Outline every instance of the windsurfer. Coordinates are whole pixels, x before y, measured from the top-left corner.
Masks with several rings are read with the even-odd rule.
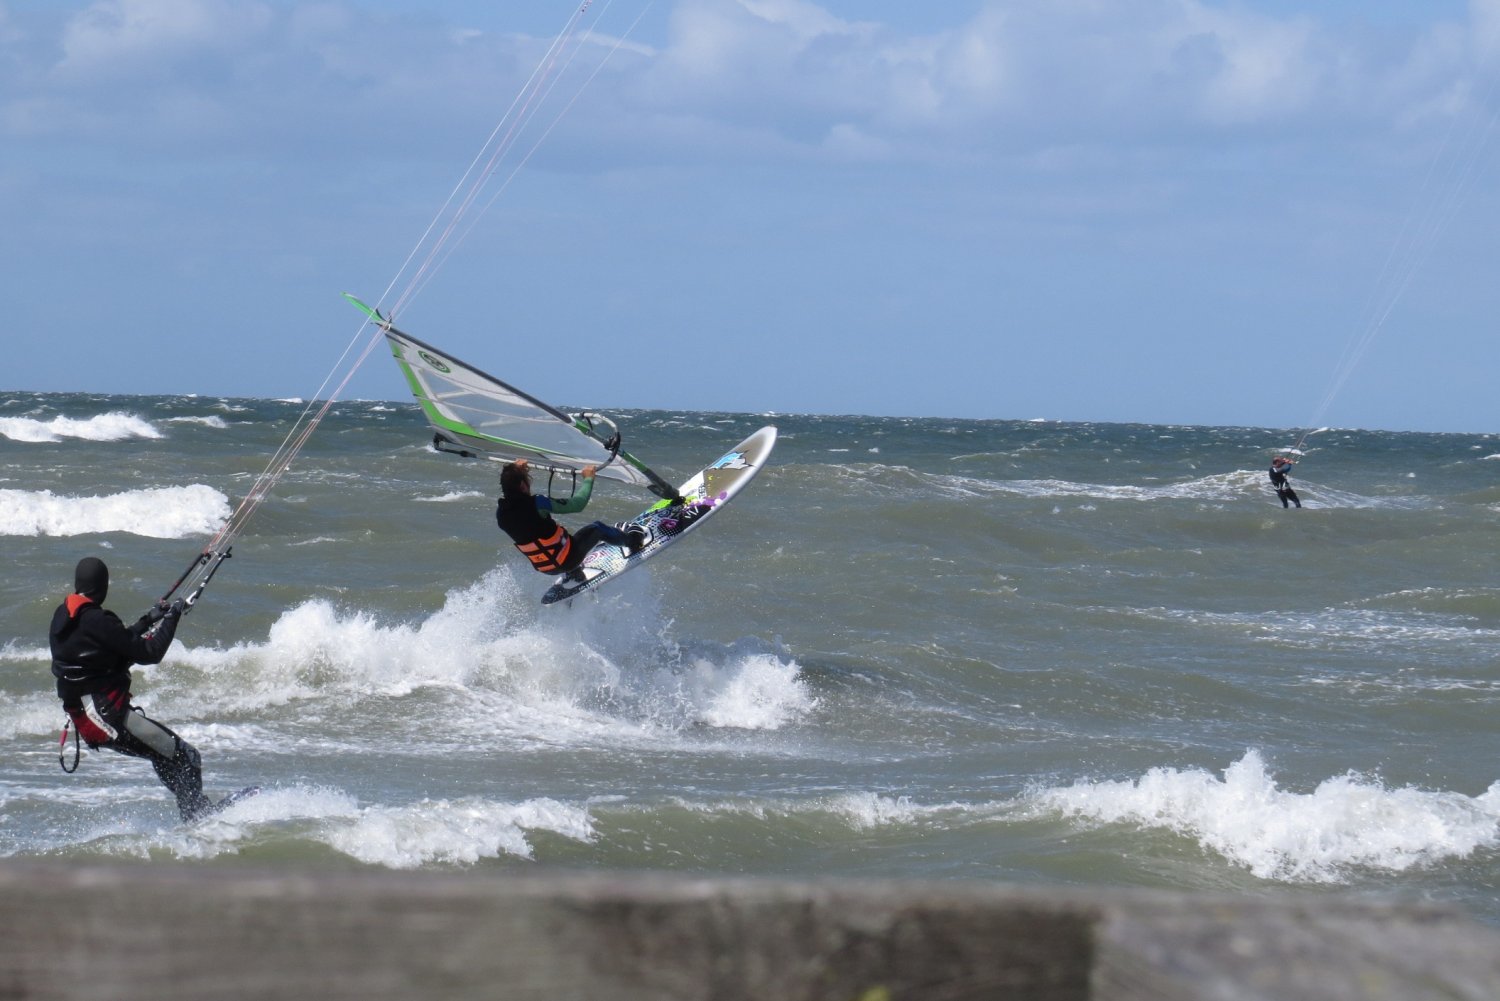
[[[1290,503],[1295,503],[1296,508],[1301,508],[1300,499],[1290,485],[1288,477],[1295,462],[1278,454],[1272,461],[1269,472],[1270,480],[1284,508],[1290,507]]]
[[[115,613],[102,607],[109,585],[109,570],[102,560],[87,556],[75,566],[74,592],[54,612],[49,635],[56,689],[76,734],[93,750],[102,747],[149,761],[161,782],[174,794],[183,820],[194,819],[212,804],[202,793],[200,753],[168,728],[148,718],[131,703],[131,666],[160,664],[171,643],[186,603],[182,598],[159,604],[127,628]]]
[[[635,553],[649,541],[643,528],[634,525],[629,532],[600,521],[595,521],[572,533],[554,521],[552,514],[570,514],[582,512],[590,499],[596,468],[593,464],[580,470],[582,481],[572,495],[565,499],[533,495],[527,459],[518,459],[504,466],[500,475],[501,492],[496,511],[497,523],[537,571],[552,575],[569,573],[575,569],[591,549],[602,543],[620,546],[629,553]]]

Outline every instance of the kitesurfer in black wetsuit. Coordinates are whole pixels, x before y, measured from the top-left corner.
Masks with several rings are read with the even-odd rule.
[[[569,514],[582,512],[590,499],[596,468],[590,464],[581,470],[582,482],[571,496],[564,500],[532,494],[527,460],[520,459],[503,466],[500,477],[502,494],[497,503],[496,522],[537,571],[552,575],[570,573],[580,564],[586,554],[599,543],[618,545],[633,554],[649,541],[644,529],[634,526],[628,532],[600,521],[594,521],[571,534],[553,519],[552,514]]]
[[[1288,477],[1295,462],[1282,456],[1276,456],[1272,461],[1269,472],[1269,477],[1284,508],[1289,507],[1293,502],[1297,508],[1301,508],[1300,500],[1290,485]]]
[[[104,748],[149,760],[160,781],[174,794],[183,821],[193,819],[211,805],[202,792],[201,765],[199,752],[168,728],[148,718],[131,703],[131,666],[160,664],[171,643],[186,602],[182,599],[159,604],[127,628],[116,614],[101,607],[110,585],[108,567],[96,557],[86,557],[76,565],[74,592],[54,611],[49,636],[56,690],[78,736],[92,749]]]

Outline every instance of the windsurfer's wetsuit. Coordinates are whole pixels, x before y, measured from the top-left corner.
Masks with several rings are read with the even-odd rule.
[[[102,608],[92,597],[75,593],[54,611],[49,637],[57,692],[77,734],[92,749],[105,747],[126,755],[147,758],[163,784],[174,794],[183,820],[190,820],[210,804],[202,793],[200,753],[171,730],[149,718],[131,703],[131,666],[160,664],[173,639],[181,610],[180,604],[166,611],[154,628],[151,616],[145,616],[127,628],[115,613]]]
[[[591,496],[593,481],[592,476],[583,478],[571,497],[564,500],[526,494],[501,496],[497,505],[496,522],[537,571],[548,574],[562,574],[574,570],[590,550],[601,542],[631,549],[632,539],[625,531],[601,521],[594,521],[571,534],[552,518],[552,514],[570,514],[582,512]]]
[[[1295,503],[1297,509],[1301,507],[1300,500],[1290,485],[1288,478],[1288,473],[1292,467],[1292,463],[1278,458],[1272,462],[1269,472],[1269,477],[1284,508],[1290,507],[1290,503]]]

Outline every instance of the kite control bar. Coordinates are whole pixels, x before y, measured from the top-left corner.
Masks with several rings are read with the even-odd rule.
[[[177,579],[169,589],[146,614],[154,620],[161,617],[172,597],[192,574],[201,567],[208,566],[207,570],[188,595],[183,599],[184,613],[194,606],[208,584],[226,560],[232,557],[232,545],[219,552],[207,550],[199,554]]]
[[[185,599],[186,610],[190,610],[196,603],[211,580],[225,561],[232,557],[232,546],[218,553],[204,554],[210,561],[209,568],[192,592]]]

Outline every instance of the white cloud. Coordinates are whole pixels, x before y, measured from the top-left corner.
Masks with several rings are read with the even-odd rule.
[[[272,22],[272,11],[263,4],[232,0],[101,0],[67,21],[61,40],[63,55],[56,72],[67,80],[108,80],[122,76],[169,75],[180,68],[178,61],[216,55],[226,57],[253,42]]]
[[[1408,127],[1470,111],[1484,92],[1482,46],[1500,30],[1500,0],[1474,0],[1465,23],[1434,23],[1403,38],[1347,31],[1305,15],[1285,17],[1209,0],[989,0],[962,23],[942,24],[942,13],[924,13],[927,29],[839,17],[811,0],[676,0],[663,39],[628,39],[550,142],[558,146],[585,134],[593,148],[633,162],[734,158],[951,159],[1084,146],[1134,148],[1230,139],[1256,143],[1277,132],[1333,134]],[[52,38],[22,37],[14,13],[0,20],[0,126],[16,134],[91,135],[100,140],[177,150],[216,143],[296,154],[301,145],[337,146],[339,136],[404,135],[418,148],[462,142],[497,117],[536,65],[551,38],[476,28],[444,17],[442,7],[405,17],[339,2],[273,4],[240,0],[99,0],[80,12],[53,17]],[[572,97],[635,14],[585,24],[572,82],[556,91],[558,105]]]
[[[850,24],[839,19],[815,4],[801,0],[737,0],[740,5],[754,16],[767,22],[782,25],[804,40],[812,40],[828,34],[842,34],[850,31]]]

